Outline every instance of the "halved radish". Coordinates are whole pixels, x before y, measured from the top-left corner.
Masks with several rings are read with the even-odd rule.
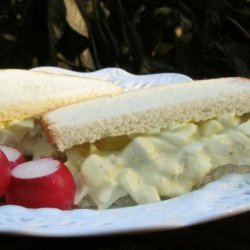
[[[17,165],[12,171],[10,183],[5,196],[7,204],[11,204],[18,205],[30,208],[35,208],[50,207],[65,210],[72,208],[76,187],[72,174],[65,165],[61,162],[52,158],[43,158]]]
[[[9,164],[9,162],[7,158],[2,150],[0,150],[0,197],[4,194],[6,190],[10,180],[11,170]]]
[[[14,148],[3,145],[0,145],[0,150],[2,150],[6,156],[9,161],[10,167],[12,169],[19,164],[25,162],[25,159],[22,153],[18,150]]]

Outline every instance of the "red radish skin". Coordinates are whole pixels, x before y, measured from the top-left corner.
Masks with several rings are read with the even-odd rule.
[[[0,150],[0,197],[4,194],[7,188],[10,181],[11,171],[9,164],[9,162],[7,158],[2,150]]]
[[[44,158],[24,163],[16,166],[12,172],[10,183],[5,196],[7,204],[18,205],[23,206],[29,208],[46,208],[44,207],[57,208],[63,210],[67,210],[72,208],[76,189],[75,183],[73,177],[71,173],[65,165],[61,162],[57,160],[50,158]],[[26,169],[27,163],[29,167]],[[30,168],[33,164],[33,169]],[[25,167],[26,170],[22,171]],[[48,166],[54,164],[54,166]],[[37,168],[36,165],[40,165]],[[39,168],[45,168],[40,170]]]
[[[8,160],[9,160],[10,168],[12,169],[17,166],[17,165],[25,162],[26,161],[22,153],[18,150],[14,148],[9,147],[4,145],[0,145],[0,150],[2,150],[5,154]]]

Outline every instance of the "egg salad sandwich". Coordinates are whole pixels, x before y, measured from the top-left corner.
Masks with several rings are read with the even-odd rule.
[[[57,154],[56,148],[52,145],[48,143],[41,128],[40,122],[40,118],[44,113],[69,104],[80,102],[95,98],[102,96],[111,96],[121,93],[122,89],[116,85],[110,82],[80,77],[64,76],[27,70],[9,69],[4,70],[0,70],[0,144],[3,144],[14,147],[19,148],[25,155],[36,158],[43,156],[51,156]]]
[[[222,78],[218,79],[203,80],[137,90],[110,97],[103,97],[80,103],[69,105],[47,113],[43,117],[43,124],[49,140],[57,146],[59,150],[65,152],[67,158],[65,163],[72,172],[77,183],[77,194],[75,198],[75,204],[80,207],[104,209],[116,206],[122,207],[134,204],[141,204],[157,202],[189,192],[203,184],[207,181],[211,181],[224,174],[234,172],[246,172],[250,170],[250,80],[241,78]]]

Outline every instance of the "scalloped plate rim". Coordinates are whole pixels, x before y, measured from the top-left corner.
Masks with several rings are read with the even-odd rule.
[[[105,68],[101,69],[91,72],[77,72],[67,69],[60,68],[56,67],[45,66],[43,67],[37,67],[30,70],[41,72],[44,72],[58,74],[68,75],[82,77],[86,77],[110,81],[115,83],[123,87],[125,91],[136,89],[143,87],[149,87],[157,85],[178,83],[192,81],[190,77],[186,75],[178,73],[163,73],[145,74],[139,75],[133,74],[128,72],[123,69],[117,68]]]
[[[225,219],[245,213],[250,211],[250,206],[248,207],[242,208],[232,212],[230,210],[228,213],[218,214],[202,220],[193,221],[192,223],[184,224],[167,225],[149,226],[145,227],[145,226],[135,228],[133,227],[123,230],[115,231],[115,229],[101,232],[99,231],[86,232],[82,233],[81,231],[75,232],[77,231],[69,232],[62,232],[54,230],[53,232],[47,231],[41,231],[32,229],[28,230],[12,229],[2,230],[0,227],[0,235],[5,235],[31,237],[47,237],[51,238],[55,237],[59,238],[79,237],[87,237],[110,236],[116,236],[130,234],[150,233],[153,232],[168,231],[177,230],[190,227]]]

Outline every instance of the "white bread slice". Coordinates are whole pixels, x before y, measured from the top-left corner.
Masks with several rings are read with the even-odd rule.
[[[86,142],[94,142],[102,138],[123,135],[128,135],[136,133],[152,133],[167,127],[172,123],[197,122],[215,117],[224,112],[235,112],[236,115],[240,115],[250,112],[250,79],[236,78],[223,78],[217,79],[204,80],[145,89],[128,92],[111,98],[100,98],[86,102],[71,105],[55,110],[44,115],[43,121],[50,138],[57,146],[61,151]]]
[[[6,70],[0,70],[0,122],[15,120],[15,119],[20,120],[41,115],[46,112],[65,105],[75,103],[102,96],[110,96],[118,94],[122,92],[122,89],[113,83],[104,81],[87,78],[52,74],[26,70],[8,69]]]

